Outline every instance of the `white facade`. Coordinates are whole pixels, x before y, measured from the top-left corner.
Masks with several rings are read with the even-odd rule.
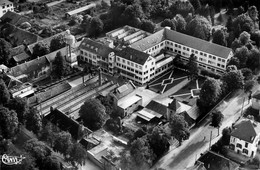
[[[1,0],[0,3],[0,19],[6,12],[11,11],[13,12],[14,11],[14,7],[12,2],[5,0]]]
[[[260,100],[255,98],[252,98],[252,107],[255,109],[260,110]]]
[[[257,148],[259,140],[259,135],[254,139],[253,143],[250,143],[243,140],[240,140],[240,139],[233,136],[230,137],[230,145],[231,149],[238,153],[239,154],[246,155],[244,156],[251,157],[255,157],[257,150]]]

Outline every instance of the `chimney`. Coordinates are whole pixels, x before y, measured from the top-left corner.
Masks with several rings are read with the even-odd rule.
[[[130,60],[132,60],[132,55],[130,55]]]

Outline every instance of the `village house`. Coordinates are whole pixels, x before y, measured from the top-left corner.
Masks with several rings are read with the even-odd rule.
[[[13,3],[7,0],[1,0],[0,3],[0,17],[1,17],[6,13],[9,11],[14,11],[14,7]]]
[[[235,125],[233,126],[232,131],[230,135],[230,149],[233,150],[239,154],[245,155],[245,156],[254,158],[256,154],[258,146],[259,139],[260,133],[260,125],[252,120],[250,120],[244,119],[240,121]]]

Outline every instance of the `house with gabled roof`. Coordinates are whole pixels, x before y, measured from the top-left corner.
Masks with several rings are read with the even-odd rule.
[[[13,2],[12,2],[8,0],[1,0],[0,3],[0,17],[1,17],[9,11],[14,11],[14,7]]]
[[[79,47],[80,51],[80,59],[81,61],[89,63],[95,66],[100,66],[100,67],[102,71],[108,73],[113,74],[115,73],[114,69],[115,65],[114,61],[115,53],[116,50],[107,46],[106,45],[96,41],[92,40],[88,38],[84,38]]]
[[[197,161],[195,164],[194,169],[201,169],[201,170],[205,168],[207,170],[238,170],[239,168],[239,164],[236,163],[223,156],[212,151],[209,151],[205,153],[201,155],[201,156]]]
[[[26,31],[8,23],[7,23],[1,27],[1,31],[4,36],[5,39],[12,44],[13,47],[16,47],[25,44],[31,44],[39,41],[43,39],[41,37],[30,32]]]
[[[0,16],[1,17],[0,19],[1,21],[0,26],[0,28],[2,24],[8,23],[15,26],[18,26],[26,22],[30,22],[30,18],[29,18],[25,16],[12,11],[7,11],[2,17]]]
[[[252,120],[247,119],[243,119],[237,123],[232,127],[232,131],[230,135],[230,148],[239,154],[246,155],[244,156],[251,157],[255,157],[257,151],[259,139],[260,139],[260,124]]]
[[[128,115],[138,108],[141,104],[142,106],[142,97],[139,95],[132,93],[135,91],[136,87],[131,81],[129,81],[124,84],[123,85],[116,88],[112,91],[111,91],[109,95],[112,99],[115,107],[122,117],[124,117]]]
[[[260,110],[260,90],[256,91],[252,96],[252,107],[255,109]]]

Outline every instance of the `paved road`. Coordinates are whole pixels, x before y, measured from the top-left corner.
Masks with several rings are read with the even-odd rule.
[[[193,165],[194,165],[195,161],[200,155],[200,154],[204,152],[209,148],[209,144],[210,134],[212,131],[212,139],[213,137],[212,143],[215,143],[220,137],[222,131],[225,127],[230,126],[238,119],[241,114],[241,110],[244,97],[247,97],[247,95],[241,91],[238,93],[233,98],[225,100],[220,106],[215,109],[221,111],[224,115],[224,119],[222,125],[220,129],[220,135],[217,137],[218,130],[210,126],[210,121],[211,121],[209,116],[200,123],[200,126],[191,130],[191,135],[189,140],[183,142],[182,146],[179,147],[169,152],[167,155],[160,159],[152,169],[153,170],[159,167],[168,170],[179,170],[184,169]],[[244,108],[245,109],[250,106],[246,100]],[[206,137],[206,140],[203,138]]]

